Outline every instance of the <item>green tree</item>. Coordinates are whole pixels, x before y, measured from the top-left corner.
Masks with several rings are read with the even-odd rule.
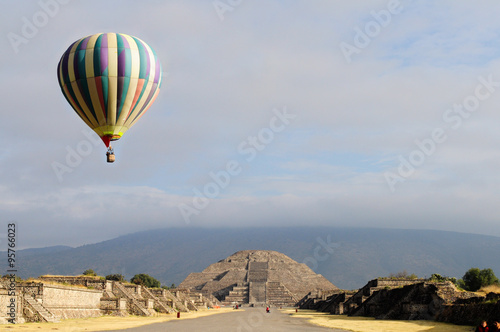
[[[93,269],[88,269],[84,271],[83,274],[83,275],[88,276],[97,276],[97,275],[94,271]]]
[[[132,276],[131,283],[132,283],[145,286],[149,288],[160,288],[161,284],[158,280],[146,274],[136,274],[133,278]]]
[[[462,279],[464,284],[464,289],[471,291],[477,291],[482,287],[498,283],[498,279],[491,268],[481,270],[478,268],[470,268],[464,275]]]
[[[109,280],[123,282],[125,279],[123,275],[121,274],[110,274],[105,277],[106,280]]]
[[[500,281],[499,280],[495,275],[492,269],[490,268],[485,269],[481,270],[480,274],[481,282],[481,286],[487,286],[498,283]]]

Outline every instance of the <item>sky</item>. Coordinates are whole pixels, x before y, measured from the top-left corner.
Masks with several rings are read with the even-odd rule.
[[[133,232],[168,227],[339,226],[446,230],[499,236],[500,140],[500,3],[496,1],[327,1],[313,0],[293,1],[232,0],[180,1],[83,1],[73,0],[1,1],[0,20],[0,118],[0,236],[5,242],[8,223],[16,223],[18,248],[90,244]],[[105,159],[106,149],[96,134],[81,121],[62,95],[55,73],[60,57],[75,40],[99,32],[120,32],[141,38],[155,50],[163,67],[163,80],[157,100],[135,126],[114,144],[117,162],[108,165]]]

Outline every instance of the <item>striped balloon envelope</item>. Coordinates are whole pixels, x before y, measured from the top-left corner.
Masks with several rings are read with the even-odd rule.
[[[80,118],[99,135],[108,148],[111,141],[118,140],[129,128],[133,126],[152,104],[159,92],[162,73],[161,65],[154,50],[140,39],[132,36],[118,33],[100,33],[85,37],[73,43],[62,56],[58,65],[58,78],[61,89],[65,97]]]

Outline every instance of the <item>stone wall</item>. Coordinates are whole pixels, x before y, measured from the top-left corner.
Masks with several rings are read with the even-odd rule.
[[[105,280],[100,277],[84,276],[42,276],[38,278],[43,281],[52,282],[76,286],[81,286],[99,290],[103,290],[106,289],[106,284],[110,282]]]
[[[426,281],[426,279],[420,279],[416,278],[412,279],[402,278],[378,278],[371,281],[373,285],[370,287],[386,287],[395,288],[418,283]]]
[[[67,286],[46,284],[43,288],[43,306],[52,313],[62,319],[75,318],[97,317],[102,315],[100,309],[100,300],[102,296],[102,291],[82,288],[71,287]]]
[[[28,283],[18,283],[17,286],[18,289],[20,294],[28,294],[32,296],[36,299],[41,299],[43,296],[43,283],[39,283],[32,282]]]
[[[500,320],[500,294],[490,293],[485,297],[472,297],[468,299],[458,300],[455,303],[444,306],[443,310],[436,318],[437,321],[465,325],[477,325],[480,321],[485,320],[489,322]]]
[[[124,316],[128,315],[127,308],[127,300],[123,298],[109,298],[105,299],[101,299],[100,304],[100,308],[104,313],[105,314],[119,316]]]
[[[20,323],[24,322],[22,315],[22,298],[19,296],[9,296],[7,288],[0,288],[0,324],[7,324],[9,319],[16,318],[16,322]],[[15,308],[13,310],[8,306],[12,306],[11,299],[14,299],[14,304]]]

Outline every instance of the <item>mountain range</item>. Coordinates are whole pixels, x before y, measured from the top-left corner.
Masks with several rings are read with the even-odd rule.
[[[48,274],[57,275],[78,275],[87,269],[93,269],[98,275],[121,274],[129,279],[136,274],[143,273],[151,275],[164,285],[179,284],[190,272],[200,272],[211,264],[227,257],[240,250],[274,250],[280,252],[320,273],[338,287],[344,289],[355,289],[363,286],[369,280],[404,271],[422,277],[430,277],[432,273],[461,278],[470,267],[492,268],[496,275],[500,275],[500,261],[497,255],[500,251],[500,237],[443,231],[421,230],[320,227],[294,227],[282,228],[266,227],[260,228],[203,229],[199,228],[159,229],[129,234],[105,241],[78,247],[59,246],[18,250],[16,263],[19,277],[26,278]],[[8,257],[4,251],[1,257]]]

